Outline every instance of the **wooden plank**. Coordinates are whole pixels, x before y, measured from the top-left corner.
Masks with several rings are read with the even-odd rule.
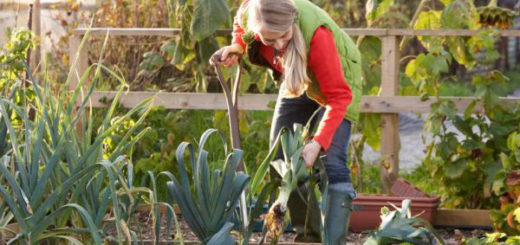
[[[130,91],[123,94],[121,98],[122,105],[126,108],[132,108],[145,99],[156,95],[155,105],[163,106],[168,109],[190,109],[213,110],[226,110],[226,106],[223,94],[217,93],[180,93],[158,92],[140,92]],[[430,110],[430,105],[438,101],[434,98],[424,101],[419,96],[364,96],[361,101],[361,111],[365,113],[428,113]],[[251,110],[268,111],[273,110],[267,105],[271,102],[276,100],[277,94],[244,94],[239,97],[239,110]],[[92,107],[106,107],[107,105],[99,101],[101,100],[112,99],[116,93],[115,91],[95,91],[91,97]],[[443,99],[450,99],[454,102],[459,112],[463,112],[473,99],[472,97],[440,97]],[[520,98],[500,98],[501,102],[506,103],[520,103]],[[475,106],[475,113],[482,110],[481,105]]]
[[[391,29],[369,28],[341,28],[348,34],[354,36],[362,36],[360,35],[385,37],[386,36],[476,36],[481,30],[467,30],[445,29],[425,29],[421,30],[405,29]],[[91,28],[91,35],[104,35],[108,31],[114,36],[161,36],[172,37],[180,34],[181,29],[177,28]],[[500,35],[506,37],[520,37],[520,30],[510,29],[512,30],[496,30]],[[228,35],[231,33],[231,29],[221,29],[217,31],[217,35]],[[88,28],[78,28],[73,32],[76,34],[85,34]]]
[[[433,97],[424,101],[418,96],[364,96],[361,101],[361,111],[365,113],[429,113],[431,104],[437,102],[437,98]],[[439,99],[446,100],[452,100],[459,112],[463,113],[467,107],[474,99],[473,97],[460,97],[444,96]],[[520,98],[505,97],[501,97],[500,100],[503,103],[516,103],[520,102]],[[483,108],[481,104],[477,104],[474,109],[474,112],[480,112]]]
[[[355,36],[387,36],[389,31],[389,29],[377,28],[342,28],[348,35]]]
[[[382,129],[381,136],[381,179],[383,186],[383,191],[388,193],[394,181],[398,179],[399,165],[399,121],[398,114],[388,114],[386,113],[381,115],[381,125]],[[381,94],[384,96],[398,96],[399,76],[399,69],[400,57],[397,36],[385,36],[382,41],[382,53]]]
[[[90,32],[89,35],[94,36],[103,36],[108,33],[112,36],[156,36],[173,37],[178,35],[182,32],[180,28],[90,28]],[[78,28],[74,30],[74,35],[85,35],[89,28]]]
[[[10,3],[0,3],[0,9],[5,10],[26,10],[28,9],[30,4],[28,3],[18,3],[18,1]],[[44,2],[42,3],[41,4],[41,9],[45,10],[50,9],[66,9],[70,7],[70,4],[63,2]],[[100,7],[96,4],[87,4],[81,3],[79,6],[79,10],[95,11]]]
[[[174,37],[180,35],[182,30],[179,28],[106,28],[103,27],[99,28],[90,28],[90,36],[103,36],[108,33],[112,36],[153,36]],[[87,33],[88,28],[78,28],[74,30],[74,35],[83,35]],[[216,35],[231,35],[231,29],[216,30]]]
[[[358,28],[344,28],[342,29],[350,35],[357,35],[380,36],[474,36],[483,30],[449,29],[422,29],[418,30],[414,29],[384,29],[364,28],[366,29]],[[520,37],[520,30],[511,29],[509,30],[496,30],[500,35],[506,37]]]
[[[61,2],[45,2],[43,3],[42,4],[42,9],[66,9],[70,8],[71,3]],[[94,11],[98,10],[100,6],[97,4],[90,4],[80,3],[78,9],[81,11]]]
[[[224,95],[219,93],[168,93],[146,92],[126,92],[121,98],[120,102],[124,107],[129,108],[133,107],[145,99],[155,96],[154,105],[159,106],[163,106],[169,109],[187,109],[210,110],[227,110],[227,107]],[[253,94],[249,94],[244,96],[240,96],[238,108],[241,110],[271,110],[268,106],[268,102],[276,100],[277,95]],[[102,91],[95,91],[91,97],[92,107],[106,107],[107,105],[98,101],[113,98],[116,92],[112,91],[100,92]]]
[[[489,210],[465,209],[438,209],[434,217],[433,226],[445,226],[468,227],[491,227],[492,222],[491,221]]]

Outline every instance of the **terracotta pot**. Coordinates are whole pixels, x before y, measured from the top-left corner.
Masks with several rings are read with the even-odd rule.
[[[359,232],[377,229],[381,221],[380,214],[381,216],[381,208],[385,206],[392,210],[394,208],[388,203],[391,203],[398,207],[400,207],[403,200],[410,199],[412,203],[411,206],[412,215],[414,216],[420,213],[419,217],[428,221],[432,222],[439,203],[439,197],[400,197],[384,195],[379,195],[360,194],[353,200],[353,211],[350,217],[350,230],[353,232]]]

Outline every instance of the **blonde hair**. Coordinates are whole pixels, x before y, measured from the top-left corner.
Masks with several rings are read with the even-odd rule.
[[[299,96],[305,91],[310,80],[307,74],[307,58],[305,41],[302,33],[297,23],[297,10],[293,0],[250,0],[248,8],[248,28],[257,33],[261,30],[266,30],[272,32],[278,32],[282,33],[287,31],[292,27],[293,35],[288,44],[287,49],[284,55],[282,64],[284,71],[283,81],[288,96]]]

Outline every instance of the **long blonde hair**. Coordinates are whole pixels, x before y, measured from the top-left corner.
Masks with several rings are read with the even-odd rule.
[[[292,28],[293,36],[289,42],[286,51],[284,55],[282,64],[284,69],[284,76],[283,81],[286,89],[287,95],[294,96],[299,96],[305,91],[310,80],[307,74],[307,58],[305,40],[297,22],[297,10],[295,4],[292,0],[250,0],[248,7],[248,28],[257,34],[261,29],[273,32],[278,32],[282,33]]]

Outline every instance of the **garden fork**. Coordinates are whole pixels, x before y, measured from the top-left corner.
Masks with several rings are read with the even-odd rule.
[[[221,52],[217,51],[211,58],[211,62],[215,69],[220,84],[223,90],[226,100],[227,105],[231,139],[232,139],[232,149],[241,149],[239,130],[238,117],[238,94],[239,88],[242,72],[242,68],[240,58],[238,62],[238,68],[236,74],[235,80],[231,88],[231,79],[225,80],[221,70],[220,65]],[[246,202],[245,192],[242,192],[239,205],[243,223],[243,228],[245,232],[248,227],[248,220]],[[244,162],[242,159],[237,167],[237,171],[244,171]],[[233,55],[239,55],[237,54],[230,54]]]

